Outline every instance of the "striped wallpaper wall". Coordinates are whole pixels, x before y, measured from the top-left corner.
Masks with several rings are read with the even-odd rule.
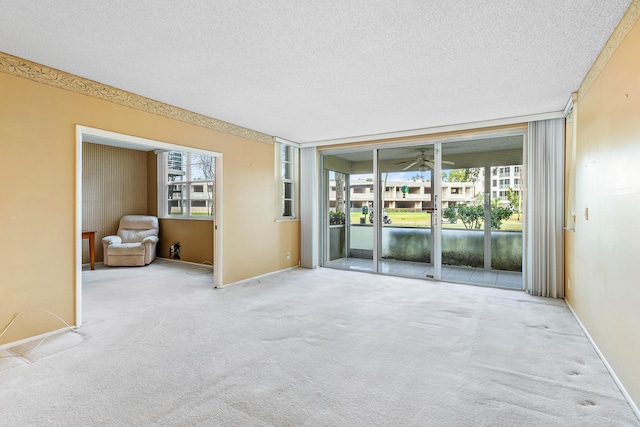
[[[115,234],[121,217],[127,214],[147,214],[147,152],[84,142],[82,151],[83,171],[82,206],[82,229],[96,231],[96,262],[103,261],[103,255],[101,239],[105,236]],[[90,262],[87,239],[82,241],[82,263]]]

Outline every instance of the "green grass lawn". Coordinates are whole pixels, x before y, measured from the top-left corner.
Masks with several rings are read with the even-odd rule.
[[[390,218],[392,222],[392,225],[399,226],[428,227],[430,226],[431,214],[424,212],[388,212]],[[360,219],[364,216],[359,213],[351,213],[351,223],[358,224],[360,223]],[[366,222],[369,223],[368,216],[367,217]]]
[[[425,212],[387,212],[392,222],[391,226],[418,227],[430,227],[431,219],[431,213]],[[514,231],[522,231],[522,216],[519,222],[517,214],[513,214],[509,220],[502,222],[501,230]],[[464,224],[460,221],[456,224],[444,223],[442,228],[457,229],[465,229]],[[353,212],[350,214],[351,224],[360,224],[360,219],[364,216],[360,213],[355,213]],[[365,221],[369,224],[368,215]]]
[[[520,218],[518,221],[518,214],[514,213],[508,220],[504,221],[501,225],[501,230],[514,231],[522,231],[522,214],[520,214]]]

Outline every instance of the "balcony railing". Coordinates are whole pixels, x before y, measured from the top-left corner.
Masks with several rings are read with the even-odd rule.
[[[397,227],[385,225],[382,229],[382,257],[402,261],[431,262],[431,228],[403,227]],[[442,250],[443,264],[447,265],[464,266],[480,268],[484,268],[484,230],[452,229],[442,229]],[[522,231],[491,230],[491,268],[495,270],[522,271]],[[371,258],[373,253],[373,226],[368,223],[364,225],[350,224],[350,247],[348,251],[349,256]],[[344,236],[346,228],[342,227],[336,227],[331,229],[331,251],[342,250],[345,241]],[[343,252],[331,254],[331,260],[343,256]]]

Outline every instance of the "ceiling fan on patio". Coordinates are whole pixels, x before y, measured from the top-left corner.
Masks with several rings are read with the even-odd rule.
[[[405,171],[411,168],[416,165],[418,165],[418,169],[421,173],[429,169],[434,169],[433,157],[425,154],[425,150],[421,150],[420,155],[416,156],[413,160],[399,162],[395,164],[404,164],[409,163],[401,170]],[[442,164],[455,165],[454,162],[442,160]]]

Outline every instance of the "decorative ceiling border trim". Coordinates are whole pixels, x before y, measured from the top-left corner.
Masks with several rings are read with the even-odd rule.
[[[89,96],[124,106],[217,131],[263,143],[273,144],[274,140],[271,136],[210,117],[157,101],[103,84],[1,52],[0,53],[0,72],[34,81],[58,88]]]
[[[615,52],[640,18],[640,0],[633,0],[629,7],[614,30],[604,47],[585,77],[578,91],[578,99],[582,98],[588,91],[594,82],[608,63]]]

